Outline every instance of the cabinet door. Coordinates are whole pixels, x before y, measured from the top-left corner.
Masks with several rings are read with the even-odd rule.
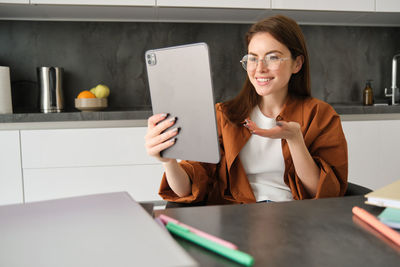
[[[331,1],[333,0],[271,0],[272,9],[281,9],[304,10],[309,10],[332,11],[375,11],[375,0],[351,0],[353,1],[345,0],[337,0]]]
[[[400,179],[399,157],[400,147],[400,120],[381,120],[377,121],[343,121],[342,124],[348,145],[349,159],[349,181],[368,187],[372,189],[377,189],[395,181]]]
[[[0,131],[0,205],[6,204],[23,203],[22,176],[21,165],[20,150],[19,131]]]
[[[108,166],[100,167],[62,168],[34,169],[24,169],[24,193],[26,202],[37,201],[60,198],[100,193],[126,191],[137,201],[157,201],[161,200],[158,192],[163,172],[163,168],[161,164],[153,165]]]
[[[162,165],[156,160],[147,155],[144,146],[144,138],[147,127],[126,127],[123,128],[60,129],[50,130],[21,130],[22,161],[24,176],[24,185],[25,201],[33,201],[89,194],[120,191],[128,191],[137,201],[148,201],[161,200],[157,193],[163,171]]]
[[[247,1],[239,0],[157,0],[157,6],[162,7],[187,7],[220,8],[248,8],[252,9],[263,8],[270,8],[270,0],[245,0]]]
[[[400,1],[398,0],[376,0],[376,11],[381,12],[400,12]]]
[[[88,5],[109,6],[155,6],[155,0],[115,0],[111,1],[103,0],[31,0],[31,4],[41,4],[62,5]]]
[[[0,0],[0,5],[1,3],[10,4],[29,4],[29,0]]]
[[[147,155],[144,146],[144,138],[146,131],[146,127],[127,127],[123,128],[102,128],[80,129],[64,129],[42,130],[25,130],[21,131],[22,160],[23,168],[49,168],[72,167],[109,166],[122,165],[147,164],[153,164],[158,163],[155,159]]]
[[[234,23],[253,23],[263,17],[267,17],[270,11],[270,2],[265,0],[251,0],[247,1],[231,0],[233,1],[225,0],[214,1],[210,0],[157,0],[156,16],[159,21],[170,22],[191,22]]]

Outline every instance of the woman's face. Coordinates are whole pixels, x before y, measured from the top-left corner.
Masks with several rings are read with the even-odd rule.
[[[275,94],[280,95],[284,94],[286,96],[288,89],[289,80],[292,74],[297,72],[301,69],[302,63],[302,57],[298,56],[296,60],[292,59],[289,49],[283,44],[277,41],[271,34],[264,32],[258,33],[253,36],[248,46],[248,55],[254,59],[251,68],[249,59],[247,70],[249,79],[260,96],[266,96]],[[259,61],[254,61],[255,57]],[[263,58],[267,60],[262,61]]]

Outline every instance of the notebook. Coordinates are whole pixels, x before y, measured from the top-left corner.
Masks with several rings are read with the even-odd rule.
[[[15,205],[0,206],[0,266],[60,267],[67,266],[81,267],[94,266],[98,267],[147,266],[197,266],[196,262],[178,245],[168,233],[160,228],[146,211],[125,192],[119,192],[31,203]]]
[[[393,228],[400,229],[400,209],[392,208],[389,207],[385,208],[383,212],[382,211],[378,217],[381,222]]]
[[[164,113],[168,113],[172,117],[177,117],[174,127],[179,127],[179,132],[175,144],[171,147],[161,152],[162,157],[212,163],[218,163],[220,158],[218,137],[215,114],[214,100],[208,46],[204,43],[193,44],[150,50],[145,53],[147,71],[152,104],[153,114]]]
[[[400,180],[397,181],[384,187],[367,194],[365,196],[367,199],[366,204],[368,204],[385,207],[400,208]]]

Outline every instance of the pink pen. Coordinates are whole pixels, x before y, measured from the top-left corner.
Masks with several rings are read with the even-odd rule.
[[[159,217],[160,220],[165,224],[169,223],[167,222],[172,222],[176,224],[180,225],[188,229],[199,236],[203,237],[209,240],[229,248],[232,249],[237,249],[237,246],[229,242],[209,234],[197,229],[190,226],[186,225],[182,223],[177,220],[162,214]]]

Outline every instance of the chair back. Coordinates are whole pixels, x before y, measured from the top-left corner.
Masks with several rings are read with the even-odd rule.
[[[346,192],[344,196],[349,196],[364,195],[368,193],[372,192],[372,190],[366,187],[356,184],[348,182],[348,186]]]

